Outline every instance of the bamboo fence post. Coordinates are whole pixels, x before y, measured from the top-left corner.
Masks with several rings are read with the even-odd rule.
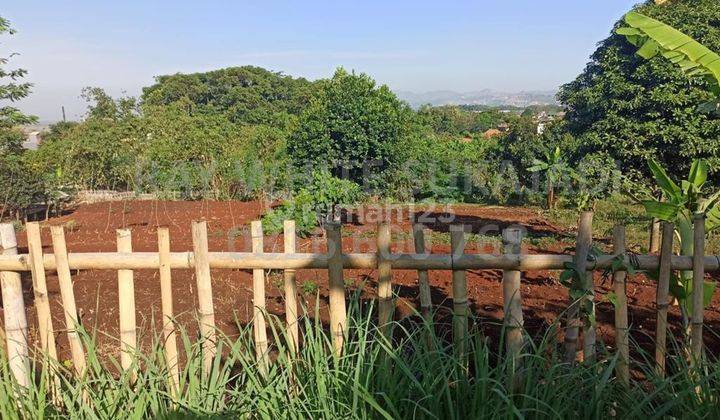
[[[268,355],[268,347],[265,314],[266,314],[265,293],[265,278],[264,269],[253,269],[253,299],[254,311],[253,324],[256,354],[256,358],[260,371],[263,376],[267,375],[269,366]],[[264,252],[263,247],[263,230],[261,221],[251,221],[252,252],[255,254],[261,254]]]
[[[0,283],[2,294],[4,321],[6,335],[7,353],[10,369],[16,382],[24,389],[29,385],[29,371],[28,346],[27,340],[28,330],[26,311],[23,298],[21,279],[20,273],[7,271],[0,271]],[[17,255],[17,244],[14,227],[11,223],[0,224],[0,255]]]
[[[587,260],[591,246],[592,240],[592,223],[593,213],[589,211],[585,211],[581,213],[579,221],[575,256],[574,261],[576,269],[582,275],[586,276]],[[569,306],[567,312],[567,325],[565,335],[565,362],[572,363],[575,361],[577,354],[578,339],[581,322],[579,315],[579,305],[582,300],[575,300],[569,296]],[[588,337],[588,331],[592,336],[595,331],[591,329],[586,332],[585,339],[586,340],[583,353],[586,358],[592,353],[592,349],[587,347],[588,338],[594,339],[594,336]]]
[[[657,366],[657,372],[661,377],[665,377],[667,327],[667,319],[668,309],[671,302],[669,292],[669,288],[671,273],[671,260],[673,251],[674,229],[674,225],[669,222],[663,222],[662,231],[662,238],[658,282],[656,300],[657,311],[656,334],[656,344],[655,359]]]
[[[296,271],[293,269],[286,269],[284,273],[285,304],[286,322],[287,329],[291,342],[289,346],[293,354],[297,354],[299,350],[298,313],[297,295],[298,296],[296,280]],[[284,253],[289,254],[295,253],[296,249],[296,226],[294,220],[284,220]]]
[[[62,226],[52,226],[51,229],[54,257],[56,262],[58,279],[65,317],[66,329],[72,357],[75,370],[78,377],[83,377],[86,367],[85,354],[81,340],[77,330],[79,324],[71,274],[68,261],[67,250],[64,230]]]
[[[42,348],[53,361],[57,361],[56,345],[47,289],[45,271],[43,263],[43,255],[40,230],[40,225],[36,222],[28,222],[26,226],[31,272],[32,274],[35,303],[38,315],[38,329],[40,336]]]
[[[514,370],[516,366],[523,346],[523,327],[524,323],[522,310],[521,283],[521,272],[517,270],[504,270],[502,283],[503,285],[504,315],[504,323],[506,352],[512,358]],[[515,258],[519,258],[521,251],[522,230],[518,228],[509,228],[504,230],[502,237],[504,248],[504,253],[510,257]]]
[[[40,335],[42,348],[50,364],[48,367],[49,377],[49,393],[54,404],[59,406],[61,402],[59,393],[60,387],[60,378],[56,373],[54,365],[58,363],[56,345],[48,295],[41,238],[40,225],[36,222],[31,222],[26,224],[26,228],[31,272],[33,282],[34,300],[38,315],[38,331]]]
[[[657,218],[652,218],[650,226],[650,234],[649,253],[657,253],[660,249],[661,236],[660,235],[660,229],[661,221]]]
[[[343,262],[341,228],[341,223],[332,221],[326,223],[326,232],[328,255],[329,290],[330,312],[330,328],[335,354],[340,357],[344,346],[345,334],[347,329],[346,320],[346,311],[345,292],[343,274]]]
[[[379,225],[376,239],[377,243],[378,277],[378,298],[379,302],[378,313],[378,324],[382,333],[389,338],[390,326],[393,316],[392,281],[392,273],[390,257],[390,249],[391,237],[390,226],[388,222],[383,222]]]
[[[419,294],[421,313],[426,320],[431,320],[432,312],[431,290],[430,291],[428,270],[423,269],[419,269],[418,272]],[[415,250],[416,254],[424,255],[426,251],[423,225],[419,224],[413,224],[413,233]]]
[[[464,253],[465,243],[465,234],[463,225],[450,225],[451,253],[453,261],[452,280],[454,317],[453,315],[453,342],[455,350],[463,364],[466,365],[465,360],[467,352],[468,320],[469,314],[467,292],[466,271],[463,269],[455,269],[455,260]]]
[[[619,356],[616,368],[616,373],[621,382],[627,386],[630,378],[629,373],[629,339],[628,318],[627,291],[626,287],[627,271],[618,271],[613,274],[614,293],[616,297],[615,312],[616,343]],[[626,252],[625,230],[625,226],[621,224],[616,224],[613,229],[613,250],[615,255],[622,255]]]
[[[203,377],[208,378],[216,351],[215,326],[213,299],[210,269],[208,255],[207,222],[203,221],[193,221],[191,226],[193,243],[193,250],[197,292],[198,294],[198,311],[200,319],[200,333],[203,344]]]
[[[137,329],[135,307],[134,284],[134,279],[133,270],[118,270],[118,293],[119,303],[120,353],[121,365],[123,370],[127,371],[131,369],[133,364],[133,354],[137,348]],[[117,251],[123,253],[132,253],[132,242],[131,231],[128,229],[119,229],[117,232]],[[131,372],[131,381],[135,381],[136,376],[135,372]]]
[[[693,278],[692,291],[692,304],[693,302],[691,333],[691,347],[693,363],[697,364],[701,360],[703,349],[703,314],[704,307],[703,303],[704,293],[704,261],[705,239],[705,217],[703,213],[696,213],[693,218],[694,228]]]
[[[174,318],[172,286],[172,280],[170,264],[170,236],[168,227],[160,227],[157,232],[158,238],[159,267],[161,294],[161,302],[163,317],[163,346],[168,372],[168,377],[171,395],[176,399],[179,395],[179,375],[178,354]]]

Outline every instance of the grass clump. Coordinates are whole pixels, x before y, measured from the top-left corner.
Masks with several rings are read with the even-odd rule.
[[[615,359],[611,356],[596,362],[572,367],[561,363],[556,353],[553,329],[535,345],[530,340],[518,364],[514,365],[493,348],[480,330],[474,328],[468,336],[469,358],[461,361],[445,336],[434,333],[449,328],[435,328],[413,316],[395,324],[391,342],[375,329],[370,307],[363,311],[358,304],[351,304],[347,340],[342,357],[333,355],[329,334],[317,318],[302,318],[302,342],[300,352],[294,356],[277,319],[270,317],[273,341],[271,367],[266,378],[257,370],[250,326],[241,327],[237,338],[220,335],[217,354],[210,375],[203,379],[201,343],[194,342],[187,331],[180,329],[182,364],[179,396],[175,397],[170,389],[160,339],[156,341],[148,355],[136,354],[137,380],[133,385],[127,375],[121,375],[117,361],[99,357],[93,339],[84,334],[88,356],[88,371],[82,379],[75,379],[66,367],[57,366],[61,379],[60,405],[53,404],[47,389],[46,371],[40,363],[34,366],[33,386],[26,390],[18,388],[13,382],[5,360],[0,371],[0,410],[3,418],[219,418],[408,418],[431,419],[521,418],[694,417],[716,417],[720,412],[717,402],[720,389],[720,363],[710,359],[695,371],[683,365],[673,365],[667,378],[656,377],[650,362],[637,364],[645,378],[626,387],[614,378]],[[515,382],[508,379],[513,369],[517,372]]]

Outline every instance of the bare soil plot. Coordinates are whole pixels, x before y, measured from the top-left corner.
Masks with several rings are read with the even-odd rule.
[[[133,249],[137,251],[157,251],[156,226],[169,226],[172,251],[192,251],[190,221],[200,219],[207,220],[210,251],[250,251],[249,222],[260,218],[265,209],[260,202],[214,201],[125,201],[83,205],[63,217],[52,219],[42,226],[65,224],[69,252],[115,252],[115,229],[132,228]],[[394,252],[412,252],[411,224],[414,220],[424,223],[433,233],[432,253],[449,253],[448,222],[467,224],[472,234],[465,252],[472,253],[500,252],[499,231],[510,224],[524,226],[532,240],[525,241],[524,248],[528,253],[553,253],[572,252],[574,237],[572,230],[554,226],[533,210],[513,207],[484,207],[472,205],[454,205],[437,210],[400,206],[391,210]],[[98,328],[100,349],[117,355],[118,316],[117,274],[113,271],[81,271],[73,274],[77,304],[82,324],[89,329]],[[522,288],[525,326],[532,334],[543,333],[567,307],[567,290],[556,281],[558,272],[535,271],[523,273]],[[252,316],[252,273],[248,270],[212,270],[216,325],[229,335],[238,334],[237,324],[248,324]],[[497,343],[500,322],[503,316],[501,274],[499,270],[470,270],[468,274],[468,292],[471,310],[491,341]],[[651,342],[655,327],[655,283],[642,276],[636,276],[628,282],[629,313],[633,339],[647,346]],[[137,318],[145,333],[144,345],[148,345],[147,332],[154,320],[157,331],[161,320],[159,275],[157,271],[144,270],[135,272],[135,287]],[[374,252],[378,210],[365,207],[348,213],[343,228],[343,245],[345,252]],[[193,270],[173,270],[173,278],[175,311],[180,322],[192,330],[195,325],[196,289]],[[327,323],[327,274],[325,270],[298,270],[297,277],[302,302],[313,312],[316,304],[315,293],[319,290],[321,319]],[[398,298],[396,319],[411,315],[419,303],[416,272],[396,269],[393,280]],[[598,307],[599,337],[609,346],[613,345],[613,306],[603,297],[612,287],[611,281],[596,273]],[[434,270],[430,275],[433,304],[441,308],[437,316],[439,325],[449,320],[451,304],[451,272]],[[48,284],[57,338],[59,357],[70,359],[57,280],[53,273],[48,273]],[[358,292],[364,302],[376,297],[377,286],[375,270],[345,270],[348,295]],[[266,285],[267,309],[282,319],[285,315],[281,273],[268,273]],[[720,349],[720,340],[714,331],[720,331],[720,297],[717,293],[706,313],[706,343],[713,349]],[[297,252],[324,251],[324,239],[317,235],[298,240]],[[29,274],[23,276],[29,323],[36,323]],[[282,252],[282,236],[265,236],[265,251]],[[42,229],[45,252],[52,253],[49,229]],[[671,308],[670,325],[681,325],[677,308]],[[20,252],[27,252],[24,233],[19,232]]]

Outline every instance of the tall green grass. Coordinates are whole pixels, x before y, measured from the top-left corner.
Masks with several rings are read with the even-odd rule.
[[[292,354],[281,328],[274,327],[273,363],[266,378],[256,367],[251,328],[244,325],[237,340],[220,334],[219,349],[209,376],[203,380],[201,346],[186,330],[179,329],[182,353],[186,354],[181,370],[181,393],[174,399],[169,388],[161,342],[156,340],[151,351],[136,355],[138,379],[133,386],[114,359],[98,355],[95,337],[84,334],[89,366],[84,378],[74,379],[71,366],[55,366],[61,373],[61,404],[53,404],[47,386],[47,371],[39,361],[34,366],[33,386],[26,390],[18,388],[13,382],[5,360],[0,371],[0,413],[3,418],[218,418],[222,417],[271,419],[300,418],[363,418],[471,419],[482,418],[606,418],[715,417],[719,416],[720,366],[717,361],[709,361],[693,371],[679,359],[672,362],[671,374],[666,380],[656,376],[649,361],[635,363],[638,378],[628,389],[614,378],[615,359],[610,355],[600,361],[571,367],[560,363],[553,329],[529,346],[516,367],[492,346],[480,330],[474,328],[468,338],[470,353],[468,361],[459,360],[447,338],[435,331],[448,331],[410,317],[395,324],[392,342],[386,339],[374,328],[371,308],[362,309],[357,303],[351,304],[347,341],[342,357],[334,357],[327,329],[312,318],[303,318],[303,341],[299,355]],[[517,373],[514,380],[510,380],[514,368]],[[271,325],[281,325],[275,318]]]

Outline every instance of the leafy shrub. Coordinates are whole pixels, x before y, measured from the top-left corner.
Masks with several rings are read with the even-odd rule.
[[[294,220],[296,225],[296,232],[299,236],[304,237],[308,236],[318,225],[318,215],[314,208],[312,197],[306,189],[296,194],[294,198],[286,201],[263,216],[263,226],[266,233],[279,233],[283,231],[283,224],[285,220]]]
[[[328,170],[320,170],[312,173],[310,182],[308,186],[299,190],[293,198],[276,207],[263,217],[266,231],[272,233],[278,233],[282,231],[284,220],[295,220],[297,234],[301,236],[307,236],[319,223],[337,213],[339,205],[349,205],[354,204],[362,200],[364,195],[359,185],[351,181],[335,178]]]
[[[313,172],[311,181],[306,191],[311,199],[313,204],[313,208],[319,216],[326,218],[336,213],[338,205],[350,205],[361,201],[364,195],[359,185],[349,180],[342,179],[335,177],[327,170],[320,170]]]
[[[42,179],[31,170],[27,160],[28,153],[23,150],[21,146],[24,137],[21,131],[7,128],[0,128],[0,176],[0,218],[14,214],[21,214],[22,210],[31,205],[43,192]]]

